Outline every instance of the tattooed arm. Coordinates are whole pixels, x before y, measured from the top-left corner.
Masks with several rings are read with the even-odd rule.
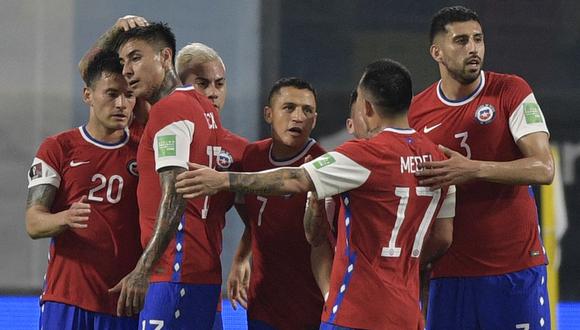
[[[58,213],[51,213],[51,208],[56,195],[57,187],[47,184],[42,184],[29,188],[26,209],[26,230],[30,237],[34,239],[56,236],[69,228],[86,228],[90,212],[90,205],[86,203],[86,196],[82,196],[80,200],[72,204],[69,209]]]
[[[183,198],[193,198],[206,195],[212,195],[223,190],[227,190],[244,193],[251,193],[259,195],[280,195],[292,193],[304,193],[310,190],[314,190],[314,185],[309,175],[305,169],[299,168],[285,167],[254,173],[219,172],[204,166],[190,163],[190,170],[181,174],[177,177],[177,192],[183,194]]]
[[[175,167],[168,167],[161,170],[159,174],[162,191],[162,195],[153,236],[145,248],[134,270],[119,282],[116,286],[109,290],[111,292],[120,292],[117,308],[117,313],[119,316],[126,315],[130,316],[137,315],[143,306],[148,284],[148,280],[153,268],[165,251],[169,243],[174,236],[182,216],[185,210],[186,203],[182,196],[176,192],[175,187],[176,178],[178,174],[185,171],[183,168]]]

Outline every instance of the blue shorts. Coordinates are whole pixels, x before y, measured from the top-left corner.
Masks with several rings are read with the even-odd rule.
[[[547,286],[546,266],[542,265],[517,272],[494,276],[447,278],[432,279],[430,283],[429,300],[427,322],[427,329],[432,330],[443,329],[448,330],[468,330],[479,329],[483,330],[508,329],[551,329],[550,314]]]
[[[276,328],[262,321],[258,320],[252,320],[248,319],[247,321],[248,325],[248,330],[276,330]]]
[[[76,306],[51,301],[47,301],[41,304],[41,311],[40,316],[39,329],[46,330],[68,330],[83,329],[90,330],[105,329],[120,330],[134,330],[138,328],[138,318],[120,317],[107,314],[88,311]]]
[[[353,328],[344,327],[340,326],[325,322],[321,322],[319,330],[356,330]]]
[[[157,282],[150,285],[146,295],[144,307],[140,314],[139,325],[139,330],[176,329],[212,329],[216,315],[217,306],[220,290],[220,285],[200,285],[165,282]]]
[[[216,312],[213,325],[212,330],[224,330],[223,325],[222,315],[221,312]]]

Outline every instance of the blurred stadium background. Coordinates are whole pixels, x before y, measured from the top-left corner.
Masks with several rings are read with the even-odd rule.
[[[0,312],[0,324],[11,324],[10,328],[34,328],[37,317],[37,300],[46,264],[47,240],[31,241],[25,233],[23,215],[26,196],[26,172],[39,144],[46,136],[84,123],[88,113],[80,98],[82,84],[75,65],[94,40],[120,17],[129,14],[141,15],[152,21],[165,21],[174,29],[179,48],[192,41],[206,43],[218,51],[226,62],[229,93],[222,119],[225,127],[252,140],[269,136],[269,131],[260,117],[266,94],[272,82],[283,76],[299,76],[312,82],[319,92],[319,120],[313,135],[330,149],[348,138],[343,129],[348,107],[348,98],[365,64],[379,57],[390,57],[406,64],[413,74],[415,91],[421,90],[438,78],[437,67],[428,54],[428,29],[431,15],[442,6],[457,4],[449,1],[414,2],[361,0],[357,1],[254,0],[232,1],[224,0],[126,1],[31,0],[21,1],[0,0],[0,152]],[[559,160],[558,178],[553,185],[536,190],[541,215],[544,241],[550,257],[552,300],[559,302],[553,329],[580,329],[580,250],[577,243],[580,238],[580,180],[577,160],[580,156],[580,79],[580,2],[568,0],[542,1],[537,0],[495,1],[463,1],[480,14],[486,38],[486,70],[519,74],[530,83],[543,110],[551,132],[551,142]],[[242,226],[235,215],[230,215],[224,238],[223,266],[226,275]]]

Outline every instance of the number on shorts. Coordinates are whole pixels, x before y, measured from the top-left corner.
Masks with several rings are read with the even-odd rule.
[[[163,329],[164,325],[164,321],[162,320],[149,320],[149,325],[153,325],[156,326],[153,330],[159,330]],[[146,330],[146,320],[143,320],[142,323],[142,330]]]

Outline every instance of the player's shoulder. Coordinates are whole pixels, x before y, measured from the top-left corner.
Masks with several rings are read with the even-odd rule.
[[[315,143],[311,145],[309,152],[312,156],[316,157],[320,155],[324,154],[327,152],[321,144],[316,141],[315,142]]]
[[[411,110],[415,106],[424,104],[426,102],[431,102],[433,98],[436,98],[436,93],[438,82],[438,81],[433,83],[417,94],[413,96],[410,107]]]
[[[267,152],[268,152],[272,143],[272,138],[267,138],[265,139],[249,143],[246,147],[246,153]]]
[[[150,113],[159,111],[164,109],[168,107],[175,107],[179,108],[185,104],[189,104],[195,99],[193,91],[194,91],[193,87],[177,87],[173,92],[157,101],[151,108]]]
[[[224,128],[222,128],[222,132],[223,136],[222,137],[226,144],[233,145],[241,147],[245,147],[250,144],[249,140],[228,130]]]
[[[515,89],[519,90],[524,89],[530,89],[529,85],[525,79],[515,74],[500,73],[496,72],[486,71],[485,73],[486,79],[486,83],[490,87],[496,87],[509,91]]]
[[[417,94],[413,97],[410,105],[408,113],[408,117],[412,122],[414,118],[423,116],[425,113],[430,111],[435,103],[438,102],[437,93],[437,88],[438,82],[435,82]],[[414,125],[414,122],[410,124]]]
[[[63,131],[47,137],[43,142],[43,144],[52,145],[57,145],[64,149],[67,149],[77,142],[83,138],[80,132],[81,127],[77,127]]]

